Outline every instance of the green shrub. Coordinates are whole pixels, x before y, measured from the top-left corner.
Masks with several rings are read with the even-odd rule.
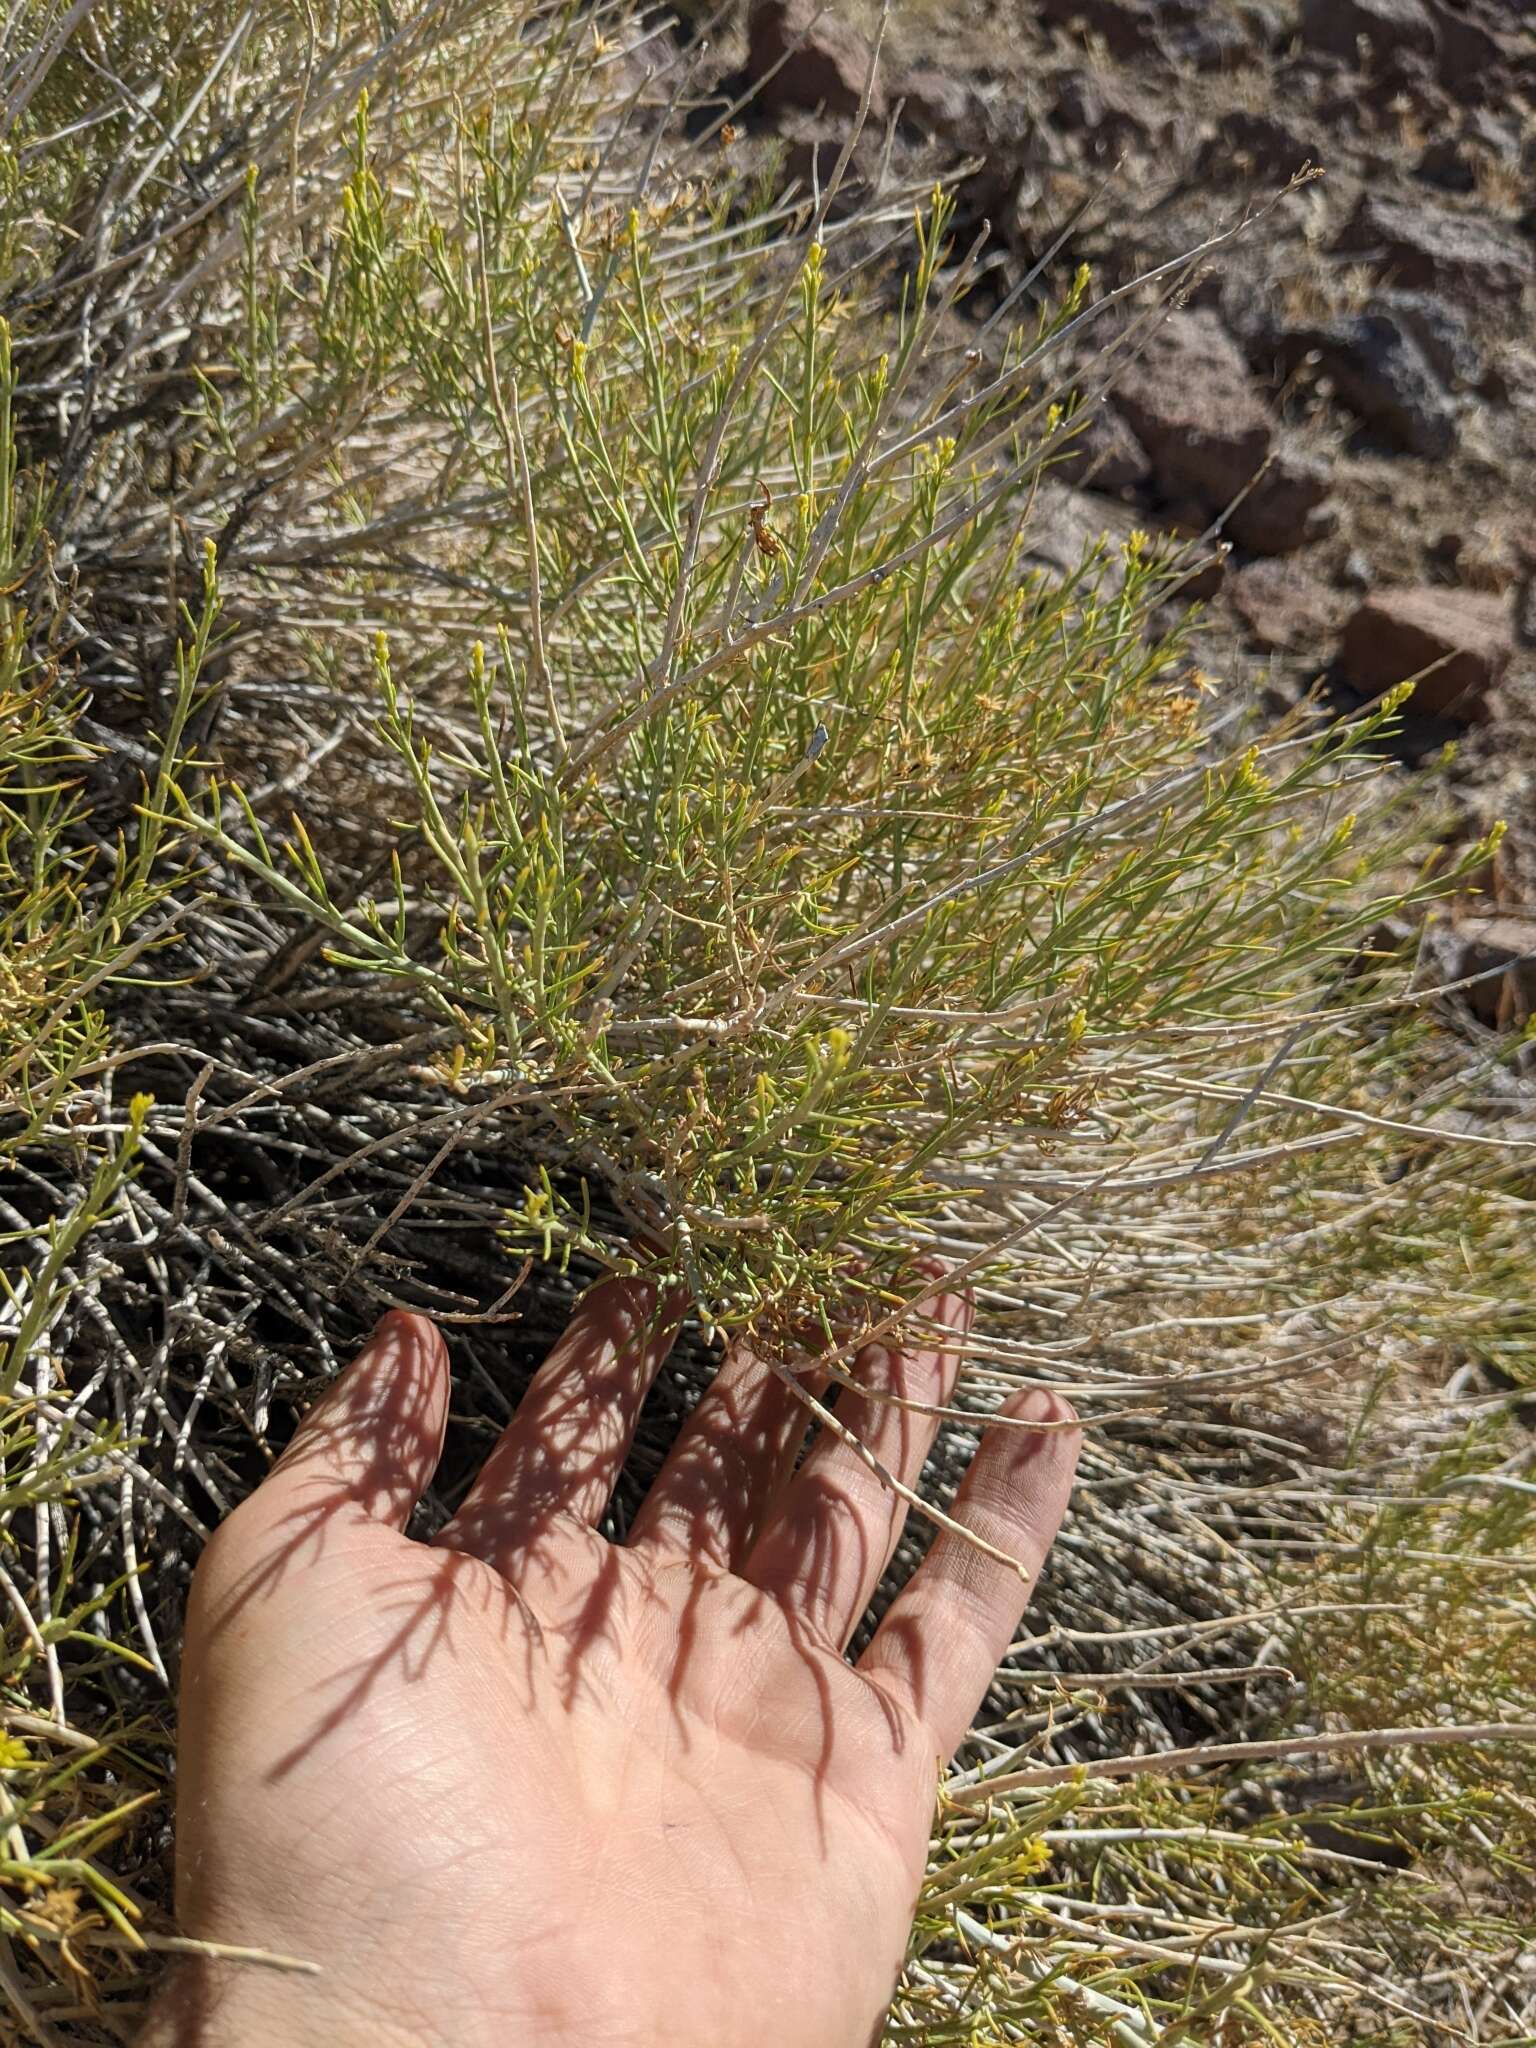
[[[83,1968],[89,1944],[167,1940],[164,1814],[141,1814],[185,1574],[203,1527],[258,1476],[293,1406],[387,1299],[458,1321],[466,1458],[503,1410],[507,1302],[534,1345],[574,1270],[659,1260],[690,1292],[706,1337],[742,1328],[786,1360],[853,1276],[864,1325],[904,1313],[914,1247],[937,1247],[970,1275],[986,1311],[966,1407],[1035,1377],[1068,1387],[1090,1426],[1081,1503],[983,1733],[950,1786],[892,2041],[1318,2039],[1433,2020],[1419,1980],[1499,1943],[1500,1900],[1429,1922],[1406,1907],[1479,1860],[1514,1886],[1528,1797],[1510,1748],[1382,1751],[1329,1791],[1284,1757],[1288,1737],[1413,1724],[1519,1722],[1516,1639],[1497,1606],[1530,1570],[1526,1495],[1478,1491],[1511,1451],[1507,1420],[1442,1396],[1450,1360],[1530,1376],[1519,1177],[1485,1102],[1488,1068],[1410,992],[1410,964],[1380,935],[1475,868],[1433,855],[1434,821],[1377,764],[1390,701],[1347,728],[1301,717],[1268,732],[1157,623],[1184,569],[1139,534],[1111,531],[1064,582],[1034,552],[1070,419],[1059,346],[1093,316],[1089,278],[1006,335],[967,324],[948,198],[924,176],[786,197],[773,148],[714,125],[681,139],[693,59],[620,11],[442,1],[405,18],[348,4],[306,21],[264,1],[23,23],[7,54],[0,277],[15,347],[4,447],[0,1044],[4,1224],[16,1253],[5,1364],[8,1711],[112,1738],[17,1794],[0,1932],[20,1944],[10,1998],[32,2031],[132,2012],[138,1976]],[[1052,1769],[1196,1740],[1254,1742],[1252,1767],[975,1792],[977,1770]],[[1419,1622],[1323,1656],[1345,1614],[1435,1612],[1427,1571],[1483,1648],[1454,1695],[1427,1683]],[[1334,1830],[1390,1839],[1403,1874],[1318,1838],[1323,1805]],[[957,1424],[929,1475],[941,1493],[966,1440]]]

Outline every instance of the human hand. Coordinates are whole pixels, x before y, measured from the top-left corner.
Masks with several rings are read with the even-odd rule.
[[[684,1429],[623,1545],[596,1533],[650,1384],[674,1337],[646,1282],[620,1280],[587,1294],[451,1523],[428,1545],[402,1532],[438,1461],[450,1395],[446,1349],[426,1318],[395,1311],[305,1422],[271,1476],[215,1533],[196,1571],[185,1634],[177,1836],[178,1912],[185,1934],[310,1960],[314,1976],[203,1958],[179,1965],[151,2016],[144,2048],[763,2048],[862,2048],[878,2030],[899,1969],[925,1861],[939,1763],[958,1745],[1008,1643],[1067,1503],[1079,1442],[1068,1408],[1041,1390],[1014,1398],[1004,1413],[1055,1428],[988,1430],[954,1512],[1021,1572],[942,1532],[855,1665],[844,1650],[896,1545],[906,1506],[848,1444],[825,1430],[796,1470],[806,1411],[786,1384],[740,1348],[729,1356]],[[927,1308],[956,1348],[863,1349],[853,1369],[861,1384],[930,1407],[949,1398],[971,1310],[944,1293]],[[934,1418],[871,1395],[845,1395],[836,1412],[887,1470],[913,1485],[936,1431]]]

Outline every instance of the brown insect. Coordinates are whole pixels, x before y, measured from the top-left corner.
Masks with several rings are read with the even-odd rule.
[[[783,543],[769,524],[767,516],[773,501],[769,487],[759,477],[756,481],[756,488],[761,494],[761,500],[754,498],[748,506],[748,516],[755,545],[760,555],[769,558],[777,558],[783,554]]]

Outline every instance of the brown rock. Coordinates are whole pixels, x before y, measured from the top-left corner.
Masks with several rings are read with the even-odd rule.
[[[1471,87],[1470,97],[1487,96],[1492,81],[1490,75],[1505,53],[1505,45],[1490,31],[1444,0],[1430,0],[1438,35],[1437,71],[1444,86],[1461,96]]]
[[[1502,908],[1527,916],[1536,910],[1536,761],[1504,778],[1504,789],[1496,791],[1489,811],[1505,825],[1505,832],[1492,857],[1489,881],[1493,901]]]
[[[1089,131],[1097,127],[1103,117],[1105,102],[1098,78],[1089,71],[1074,70],[1056,75],[1052,113],[1055,126],[1070,133]]]
[[[1152,134],[1145,106],[1106,75],[1076,70],[1058,75],[1053,103],[1055,127],[1087,137],[1090,154],[1100,161],[1120,154],[1124,149],[1144,147]]]
[[[1398,447],[1436,461],[1450,455],[1457,443],[1458,415],[1455,403],[1435,374],[1406,317],[1387,304],[1397,295],[1389,293],[1363,310],[1345,313],[1318,326],[1296,326],[1276,337],[1275,354],[1289,368],[1308,363],[1329,378],[1339,399]]]
[[[1209,0],[1034,0],[1039,16],[1068,30],[1098,36],[1111,56],[1122,59],[1144,54],[1171,65],[1209,71],[1232,69],[1246,57],[1255,37],[1255,25],[1236,13],[1209,6]]]
[[[1420,154],[1413,168],[1418,179],[1450,192],[1467,194],[1475,189],[1480,169],[1485,165],[1514,161],[1518,154],[1518,142],[1486,109],[1476,109],[1454,134],[1442,133],[1431,140]]]
[[[1396,45],[1377,57],[1358,89],[1359,106],[1372,115],[1365,125],[1379,136],[1398,133],[1404,112],[1421,126],[1444,127],[1453,117],[1454,103],[1438,82],[1432,57],[1405,45]]]
[[[961,81],[937,69],[923,68],[906,73],[898,82],[890,97],[901,104],[901,121],[921,133],[940,140],[976,147],[986,134],[985,111],[976,94]]]
[[[1121,416],[1100,403],[1085,411],[1082,422],[1053,467],[1053,475],[1061,482],[1115,494],[1137,487],[1148,480],[1152,471],[1146,452]]]
[[[1411,677],[1420,676],[1410,703],[1414,713],[1452,718],[1468,725],[1486,718],[1490,694],[1508,667],[1512,653],[1512,630],[1507,608],[1497,596],[1427,586],[1377,589],[1361,603],[1346,626],[1341,647],[1341,666],[1347,682],[1370,698]]]
[[[1227,583],[1229,598],[1256,646],[1269,650],[1313,653],[1320,669],[1324,663],[1324,650],[1332,644],[1348,601],[1290,561],[1275,559],[1255,562],[1232,574]]]
[[[1159,487],[1168,498],[1193,498],[1214,512],[1222,509],[1250,482],[1269,450],[1273,431],[1270,415],[1250,382],[1242,354],[1212,312],[1192,311],[1170,314],[1123,376],[1111,399],[1149,455]]]
[[[1120,548],[1133,523],[1125,507],[1047,479],[1034,494],[1020,559],[1024,574],[1037,573],[1052,591],[1077,575],[1086,557],[1103,547],[1104,564],[1086,578],[1089,588],[1097,585],[1107,593],[1120,590],[1125,580],[1125,564]]]
[[[1504,298],[1518,295],[1530,273],[1530,256],[1519,237],[1483,217],[1454,211],[1420,198],[1393,199],[1366,193],[1334,242],[1335,251],[1366,256],[1380,274],[1411,290],[1429,286],[1444,291],[1471,291]]]
[[[829,114],[852,115],[859,109],[871,61],[872,46],[852,25],[827,12],[819,12],[815,0],[754,0],[749,19],[748,70],[760,82],[756,103],[771,116],[787,109],[823,110]],[[887,110],[887,96],[877,76],[870,107],[871,118],[883,119]]]
[[[1519,656],[1500,687],[1488,722],[1463,740],[1451,772],[1452,784],[1465,811],[1467,836],[1485,835],[1496,824],[1503,826],[1502,836],[1485,868],[1470,877],[1470,885],[1486,894],[1490,908],[1521,917],[1536,916],[1536,669],[1521,662]]]
[[[1523,648],[1536,648],[1536,562],[1527,557],[1518,576],[1514,602],[1514,619],[1516,638]]]
[[[1160,537],[1155,551],[1161,567],[1173,579],[1165,590],[1165,598],[1185,603],[1209,600],[1224,586],[1230,552],[1211,531],[1211,523],[1202,505],[1195,499],[1165,504],[1159,512]]]
[[[784,186],[806,192],[824,192],[834,176],[847,140],[847,124],[786,108],[777,121],[778,132],[786,144],[783,162]],[[833,218],[846,218],[862,204],[879,169],[879,137],[867,131],[858,141],[832,209]]]
[[[1216,10],[1183,26],[1172,24],[1158,37],[1158,51],[1175,67],[1207,72],[1234,71],[1248,56],[1253,38],[1242,22]]]
[[[1039,12],[1044,19],[1064,27],[1080,27],[1100,37],[1111,55],[1118,57],[1130,57],[1149,46],[1158,24],[1158,9],[1142,0],[1039,0]]]
[[[1196,174],[1220,181],[1248,180],[1256,178],[1286,180],[1310,161],[1316,164],[1325,157],[1327,151],[1297,132],[1295,127],[1273,113],[1236,108],[1223,115],[1213,136],[1202,145],[1195,164]]]
[[[1423,0],[1302,0],[1298,25],[1303,45],[1357,63],[1361,44],[1366,44],[1368,57],[1378,64],[1395,50],[1406,48],[1431,55],[1438,44],[1434,20]]]
[[[1476,976],[1461,993],[1476,1016],[1491,1028],[1507,1032],[1523,1027],[1536,1012],[1536,917],[1498,914],[1461,920],[1440,933],[1439,958],[1449,979],[1460,981]]]
[[[1225,533],[1240,546],[1255,554],[1275,556],[1291,553],[1324,537],[1337,525],[1335,509],[1327,502],[1332,480],[1330,466],[1316,456],[1283,449],[1274,457],[1250,493],[1237,504],[1225,523]]]
[[[1400,324],[1420,350],[1434,375],[1451,391],[1476,389],[1492,395],[1489,368],[1472,334],[1465,311],[1451,305],[1445,298],[1423,291],[1386,290],[1377,295],[1367,310],[1384,312]]]

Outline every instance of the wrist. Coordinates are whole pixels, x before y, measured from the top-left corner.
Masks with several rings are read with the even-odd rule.
[[[190,1955],[174,1962],[156,1994],[133,2048],[278,2048],[391,2048],[439,2048],[425,2035],[382,2023],[377,2016],[349,2012],[346,1999],[318,1975],[278,1970],[235,1960]]]

